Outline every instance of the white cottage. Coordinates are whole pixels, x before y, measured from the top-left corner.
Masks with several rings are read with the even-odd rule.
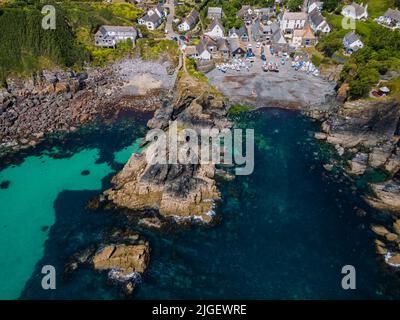
[[[223,38],[224,36],[224,28],[222,24],[218,19],[214,19],[210,26],[205,34],[206,35],[214,39]]]
[[[331,30],[331,28],[325,19],[317,8],[316,7],[309,15],[309,19],[312,30],[315,32],[319,31],[323,33],[329,33]]]
[[[357,35],[353,32],[349,32],[343,39],[343,43],[346,50],[349,53],[355,52],[364,47],[364,45],[363,43]]]
[[[194,9],[193,9],[188,16],[183,20],[181,24],[178,25],[178,28],[180,32],[186,32],[192,29],[196,26],[199,21],[199,13]]]
[[[354,2],[352,4],[344,7],[341,12],[343,16],[357,20],[366,19],[368,18],[368,4],[364,5],[362,4],[360,5]]]

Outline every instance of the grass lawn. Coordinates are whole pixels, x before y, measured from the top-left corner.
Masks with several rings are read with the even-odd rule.
[[[391,94],[396,94],[400,93],[400,78],[396,78],[387,82],[386,85],[391,91]]]
[[[364,6],[367,2],[368,6],[368,11],[369,15],[371,18],[375,18],[380,16],[389,8],[393,8],[395,7],[394,2],[394,0],[362,0],[356,2],[360,3],[364,3]]]

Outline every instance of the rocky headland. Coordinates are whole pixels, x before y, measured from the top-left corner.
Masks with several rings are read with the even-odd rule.
[[[211,222],[214,215],[215,203],[221,197],[215,181],[216,169],[214,164],[183,164],[179,162],[175,164],[168,164],[150,163],[149,160],[157,149],[157,143],[153,141],[148,143],[143,152],[132,156],[121,172],[116,175],[112,180],[114,187],[104,192],[105,197],[112,202],[115,206],[130,209],[134,216],[136,211],[155,210],[164,218],[172,219],[178,223],[195,220],[207,223]],[[183,75],[176,84],[175,95],[172,102],[167,101],[156,111],[154,116],[148,123],[149,129],[158,129],[168,132],[171,121],[175,122],[182,134],[189,127],[197,132],[205,128],[222,130],[231,127],[231,123],[227,120],[227,107],[225,103],[225,99],[208,85],[187,75]],[[178,144],[185,142],[180,140]]]

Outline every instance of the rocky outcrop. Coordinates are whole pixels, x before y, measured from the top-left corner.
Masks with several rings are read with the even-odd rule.
[[[119,245],[108,245],[98,251],[93,258],[93,265],[96,270],[113,270],[118,274],[120,278],[127,279],[134,273],[143,273],[147,268],[149,261],[149,255],[150,251],[149,246],[144,244],[130,245],[121,244]]]
[[[388,230],[386,227],[378,225],[374,225],[371,227],[372,231],[380,238],[375,240],[375,245],[377,253],[382,256],[386,264],[392,267],[396,268],[400,268],[400,219],[395,220],[390,228],[392,231]]]
[[[348,162],[348,173],[355,175],[361,175],[369,168],[382,169],[392,176],[393,176],[400,170],[399,153],[397,145],[400,114],[400,104],[398,99],[394,98],[376,100],[362,100],[347,102],[337,110],[325,116],[326,118],[321,127],[323,132],[316,134],[317,138],[326,140],[328,143],[333,144],[338,151],[339,155],[345,154],[352,158]]]
[[[371,189],[371,194],[365,197],[366,201],[373,207],[379,210],[386,210],[396,212],[400,212],[400,183],[392,180],[380,183],[372,183],[369,185]]]
[[[190,220],[200,220],[207,223],[211,221],[214,214],[215,202],[220,199],[220,194],[215,181],[215,166],[211,164],[185,164],[180,161],[174,164],[151,163],[150,159],[158,152],[159,142],[151,141],[142,153],[133,155],[120,173],[112,179],[113,188],[105,191],[105,195],[115,206],[136,210],[156,209],[162,217],[174,219],[178,222]],[[165,103],[155,114],[148,124],[149,129],[169,130],[170,122],[174,120],[179,132],[183,133],[185,129],[190,128],[197,132],[204,128],[211,128],[222,129],[232,126],[226,118],[227,113],[224,99],[211,89],[208,85],[187,76],[180,79],[176,89],[177,94],[173,103]],[[185,139],[179,139],[178,148],[184,143]],[[169,145],[166,151],[166,156],[170,155]]]

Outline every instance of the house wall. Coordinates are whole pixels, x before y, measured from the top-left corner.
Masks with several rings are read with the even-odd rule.
[[[352,50],[357,49],[363,48],[364,46],[364,44],[359,40],[353,43],[349,46]]]
[[[178,29],[181,31],[189,31],[190,29],[190,27],[186,21],[184,22],[178,26]]]
[[[294,20],[282,20],[281,27],[284,30],[289,30],[300,29],[304,28],[306,21],[307,20],[301,20],[298,19]]]
[[[224,32],[219,26],[215,26],[217,27],[214,27],[214,29],[206,33],[204,33],[212,38],[220,38],[224,37]]]

